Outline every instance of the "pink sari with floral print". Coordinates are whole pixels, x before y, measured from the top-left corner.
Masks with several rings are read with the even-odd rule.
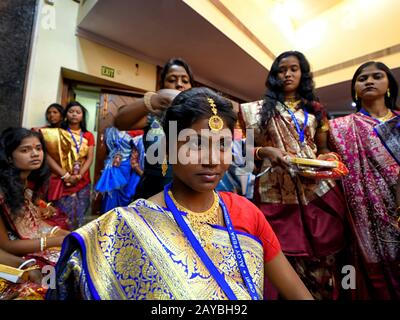
[[[356,298],[367,299],[400,299],[400,230],[397,223],[395,195],[394,189],[400,174],[400,166],[390,154],[374,131],[377,121],[361,112],[336,119],[330,121],[330,140],[336,150],[340,155],[351,173],[343,179],[344,188],[350,210],[349,221],[355,238],[356,268],[360,273],[357,279]]]

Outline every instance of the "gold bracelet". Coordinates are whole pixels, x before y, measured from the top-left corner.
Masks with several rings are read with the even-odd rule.
[[[57,232],[60,228],[61,227],[55,226],[51,229],[51,230],[49,234],[51,236]]]
[[[157,93],[153,92],[147,92],[144,96],[144,104],[145,106],[149,111],[153,113],[156,112],[156,111],[151,104],[151,97]]]
[[[46,249],[47,245],[47,240],[46,236],[42,237],[40,239],[40,251],[44,251]]]
[[[255,154],[255,159],[258,160],[264,160],[259,156],[258,152],[259,154],[260,149],[262,149],[262,147],[258,147],[255,149],[254,156]]]
[[[44,240],[42,236],[40,239],[40,252],[44,250],[43,247],[44,249]]]

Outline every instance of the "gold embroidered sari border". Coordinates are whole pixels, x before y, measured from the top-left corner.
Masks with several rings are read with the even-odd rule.
[[[123,300],[127,298],[109,263],[105,257],[100,247],[99,248],[98,230],[100,226],[106,220],[111,221],[116,218],[114,215],[108,214],[102,217],[97,221],[95,228],[90,228],[82,227],[79,231],[79,233],[83,239],[85,244],[86,253],[85,257],[90,277],[97,292],[101,299],[108,300]],[[113,294],[111,293],[118,292],[118,295]]]

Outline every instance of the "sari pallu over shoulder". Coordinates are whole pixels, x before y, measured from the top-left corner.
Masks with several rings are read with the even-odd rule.
[[[335,187],[335,181],[326,179],[322,180],[316,180],[299,177],[300,182],[297,187],[299,188],[299,196],[296,192],[295,186],[288,172],[274,172],[272,170],[260,177],[258,191],[260,196],[260,200],[265,203],[284,204],[299,204],[299,200],[304,205],[306,205],[318,197],[321,197]],[[301,158],[317,159],[317,146],[314,140],[318,125],[316,117],[312,114],[308,114],[307,127],[305,130],[304,143],[305,144],[301,145],[296,127],[291,115],[281,103],[277,103],[276,109],[278,113],[268,121],[268,125],[264,134],[264,145],[274,147]],[[300,108],[294,111],[294,115],[298,122],[299,126],[303,127],[305,123],[305,112]],[[269,159],[264,159],[260,171],[262,172],[266,169],[271,166]]]
[[[64,243],[60,261],[57,266],[57,288],[48,293],[48,298],[54,299],[74,298],[77,294],[82,298],[110,300],[173,299],[195,299],[216,300],[227,299],[226,295],[211,275],[178,226],[170,212],[148,201],[141,199],[124,208],[117,208],[71,234]],[[223,275],[238,299],[250,299],[235,259],[228,234],[224,228],[219,227],[213,229],[212,247],[208,254],[217,268]],[[264,261],[262,244],[250,235],[238,233],[239,239],[249,271],[255,283],[259,297],[262,297]],[[81,288],[79,293],[73,292],[75,287]]]
[[[77,153],[74,142],[72,136],[73,135],[76,141],[80,141],[81,137],[73,133],[60,128],[42,128],[40,130],[43,135],[49,155],[58,163],[61,167],[69,172],[72,172],[73,166],[74,161],[81,159],[86,159],[88,152],[88,140],[82,136],[82,144],[79,150],[79,154]]]
[[[398,164],[400,165],[400,112],[395,112],[396,116],[389,120],[384,123],[379,124],[374,127],[375,132],[380,139],[382,143]]]
[[[352,207],[358,208],[357,212],[372,210],[375,212],[376,217],[396,227],[397,223],[394,218],[390,213],[395,211],[395,205],[394,196],[391,188],[395,185],[400,174],[400,166],[385,147],[380,139],[375,132],[374,129],[377,123],[371,118],[361,113],[357,113],[348,116],[335,119],[330,121],[330,141],[341,156],[345,164],[349,167],[350,171],[349,175],[343,179],[345,189]]]
[[[342,180],[350,209],[349,222],[356,241],[355,246],[357,270],[362,273],[356,279],[368,282],[368,286],[357,284],[357,295],[362,299],[400,299],[400,231],[398,227],[395,210],[396,206],[394,194],[394,188],[400,173],[400,167],[374,132],[375,122],[372,118],[360,113],[330,120],[331,133],[330,140],[348,167],[351,173]]]

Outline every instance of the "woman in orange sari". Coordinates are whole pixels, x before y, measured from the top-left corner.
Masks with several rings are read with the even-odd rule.
[[[47,128],[41,129],[48,150],[47,159],[49,165],[52,173],[50,178],[48,196],[48,200],[53,202],[56,207],[68,215],[70,228],[75,229],[81,226],[85,223],[85,214],[90,205],[90,196],[91,182],[89,170],[94,158],[94,150],[95,142],[93,134],[86,129],[86,118],[87,110],[78,102],[72,102],[66,106],[64,113],[64,121],[61,128]]]
[[[51,206],[43,205],[43,201],[39,200],[39,191],[48,176],[48,169],[44,160],[45,153],[44,148],[44,142],[40,134],[23,128],[8,128],[1,134],[0,143],[0,248],[13,255],[34,257],[40,265],[55,265],[59,257],[60,247],[64,238],[69,232],[46,222]]]
[[[255,200],[276,233],[281,244],[283,251],[307,287],[316,299],[337,299],[340,286],[338,282],[338,266],[337,255],[344,247],[344,215],[346,208],[345,201],[340,190],[333,180],[318,180],[290,174],[285,156],[289,154],[302,158],[326,160],[335,157],[327,147],[327,132],[329,128],[327,115],[321,104],[316,101],[310,65],[302,53],[295,51],[287,51],[278,56],[271,67],[266,83],[268,89],[261,107],[261,118],[257,129],[255,159],[262,160],[261,171],[266,171],[256,183]],[[270,292],[265,293],[269,296],[274,296],[272,287]],[[257,103],[252,107],[257,108]],[[269,171],[265,170],[272,167]]]

